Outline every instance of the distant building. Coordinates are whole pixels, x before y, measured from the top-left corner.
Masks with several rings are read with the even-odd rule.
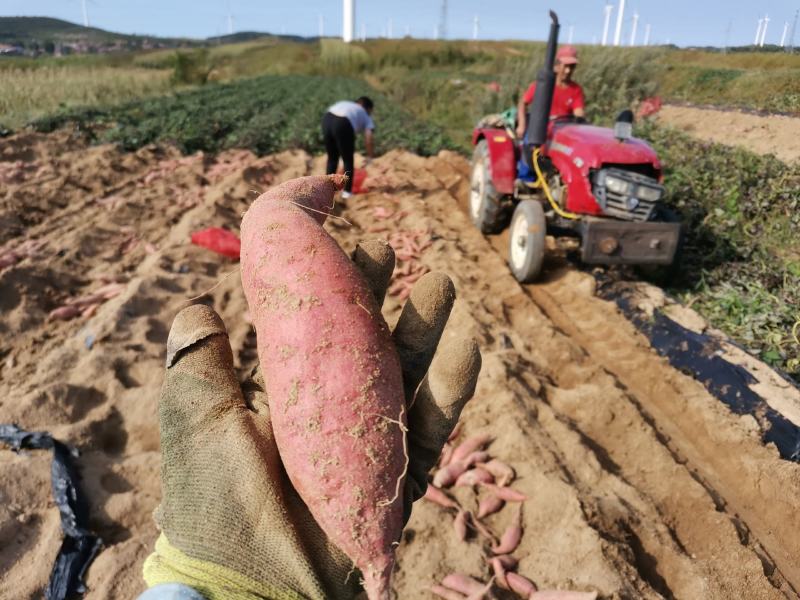
[[[24,48],[14,45],[0,43],[0,56],[21,56],[25,54]]]

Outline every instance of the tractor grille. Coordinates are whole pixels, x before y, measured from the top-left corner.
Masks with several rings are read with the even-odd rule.
[[[606,203],[603,211],[610,216],[613,216],[621,219],[635,221],[648,221],[657,203],[635,198],[629,198],[606,191]]]
[[[657,204],[663,196],[663,187],[653,178],[635,171],[611,167],[602,169],[594,173],[594,181],[593,190],[595,197],[606,215],[628,221],[648,221],[652,216]]]

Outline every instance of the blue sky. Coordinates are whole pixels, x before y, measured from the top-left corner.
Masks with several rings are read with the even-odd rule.
[[[341,0],[304,0],[297,2],[280,0],[86,0],[91,24],[111,31],[168,36],[206,37],[228,32],[228,4],[233,15],[234,30],[253,30],[316,36],[322,14],[326,35],[341,34]],[[766,14],[770,17],[766,38],[767,43],[780,43],[785,21],[792,22],[800,0],[767,0],[760,2],[741,0],[705,2],[694,0],[626,0],[623,40],[629,42],[634,11],[639,13],[638,40],[642,42],[646,24],[651,23],[651,42],[670,42],[680,45],[723,45],[727,37],[731,45],[749,44],[754,41],[758,19]],[[481,39],[543,39],[547,34],[547,7],[556,9],[563,25],[561,40],[566,41],[571,25],[575,43],[590,43],[602,36],[604,0],[551,0],[547,3],[536,0],[449,0],[448,38],[468,38],[472,35],[474,15],[479,15]],[[395,38],[404,35],[408,29],[413,37],[432,37],[439,18],[441,0],[356,0],[356,34],[360,35],[362,23],[366,26],[368,38],[387,33],[390,18]],[[0,9],[1,16],[51,16],[82,23],[81,0],[3,0]],[[613,36],[617,13],[615,8],[611,21],[611,32]],[[800,46],[800,23],[794,41]],[[610,0],[616,7],[620,0]]]

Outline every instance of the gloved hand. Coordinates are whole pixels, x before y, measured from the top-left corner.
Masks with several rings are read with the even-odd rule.
[[[149,586],[170,582],[186,583],[210,599],[353,599],[360,591],[359,577],[349,560],[327,539],[292,486],[284,470],[274,440],[264,388],[258,369],[252,378],[240,386],[234,371],[232,353],[223,323],[217,314],[205,305],[193,305],[178,313],[167,341],[167,370],[159,407],[162,460],[162,503],[155,515],[162,531],[154,552],[145,562],[144,575]],[[433,272],[418,280],[392,335],[402,364],[406,400],[408,404],[408,447],[410,462],[403,496],[406,521],[413,502],[424,494],[428,470],[434,465],[467,400],[473,395],[481,361],[475,340],[454,334],[439,343],[456,295],[450,278]],[[353,256],[381,305],[394,265],[394,252],[384,242],[369,242],[358,246]]]

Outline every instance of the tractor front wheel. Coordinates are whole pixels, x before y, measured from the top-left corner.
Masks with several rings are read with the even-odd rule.
[[[541,271],[545,249],[546,223],[543,209],[540,202],[533,200],[522,200],[517,206],[512,216],[510,232],[509,265],[514,276],[520,283],[527,283],[536,279]]]
[[[507,210],[501,205],[501,195],[497,191],[491,179],[490,161],[487,141],[482,139],[478,142],[473,153],[472,170],[470,185],[469,208],[470,217],[478,229],[484,234],[501,232],[507,223]]]

